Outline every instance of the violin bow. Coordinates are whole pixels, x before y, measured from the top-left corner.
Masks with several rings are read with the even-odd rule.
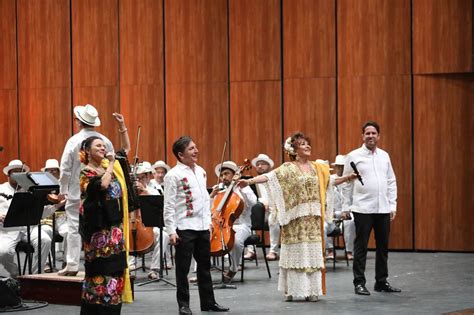
[[[224,157],[226,149],[227,144],[227,140],[225,140],[223,149],[221,157],[220,167],[219,170],[219,175],[217,177],[217,181],[216,185],[219,185],[219,181],[221,172],[222,172],[222,168],[224,160]]]

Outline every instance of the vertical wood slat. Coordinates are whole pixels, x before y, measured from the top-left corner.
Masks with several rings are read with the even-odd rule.
[[[474,132],[474,74],[464,75],[420,76],[414,76],[414,125],[415,201],[415,213],[416,249],[423,250],[474,251],[472,220],[472,210],[474,206],[474,196],[472,192],[472,179],[474,175],[474,169],[472,161],[474,150],[472,139]]]
[[[227,83],[199,83],[193,84],[188,83],[184,84],[170,84],[166,86],[167,100],[166,124],[167,128],[166,132],[168,145],[167,158],[169,164],[174,166],[176,160],[171,149],[172,145],[180,136],[187,135],[191,136],[198,147],[199,151],[199,159],[198,164],[205,168],[208,178],[209,185],[213,185],[214,181],[214,166],[220,161],[224,142],[228,139],[228,118],[229,116],[227,104]],[[226,157],[228,159],[228,151]]]
[[[166,82],[172,84],[178,83],[213,82],[227,82],[228,77],[227,54],[227,0],[199,0],[195,1],[179,0],[167,0],[165,5],[166,33]]]
[[[3,115],[0,115],[0,127],[2,131],[0,134],[0,146],[3,146],[3,150],[0,154],[0,164],[3,168],[10,160],[18,158],[18,145],[19,147],[18,134],[17,91],[17,59],[16,36],[17,32],[16,25],[16,21],[15,0],[0,0],[0,11],[2,14],[0,21],[0,111]],[[5,181],[7,177],[2,172],[0,175],[0,182]]]
[[[22,0],[17,2],[18,8],[19,105],[19,125],[20,155],[23,161],[29,165],[32,170],[38,170],[43,166],[46,159],[51,158],[59,159],[62,152],[61,144],[66,142],[71,129],[70,120],[70,58],[69,41],[70,27],[69,0],[26,1]]]
[[[142,126],[138,153],[140,159],[152,161],[165,158],[166,151],[165,144],[164,80],[163,39],[163,12],[162,1],[146,0],[123,0],[119,2],[120,11],[120,111],[124,116],[130,137],[133,155],[135,155],[138,125]]]
[[[307,78],[303,79],[288,79],[284,81],[284,110],[283,114],[284,128],[284,139],[297,131],[301,131],[311,138],[312,152],[312,158],[317,159],[321,159],[333,161],[336,153],[336,103],[335,78]]]
[[[84,105],[88,103],[94,105],[98,110],[102,125],[97,130],[109,138],[117,147],[119,137],[112,113],[119,110],[119,94],[118,87],[119,83],[118,64],[118,0],[103,0],[99,1],[89,0],[72,0],[72,25],[73,97],[73,105]]]
[[[336,77],[335,26],[335,1],[319,0],[283,0],[283,28],[284,78],[331,77]]]
[[[277,80],[281,78],[280,31],[280,1],[276,0],[230,0],[229,20],[230,30],[229,42],[230,48],[230,81],[236,81],[269,80]]]
[[[410,0],[367,0],[363,1],[341,0],[337,4],[337,17],[338,75],[342,77],[354,75],[377,75],[410,74]]]
[[[256,82],[237,82],[231,83],[230,93],[231,101],[230,111],[231,127],[231,146],[232,160],[239,164],[246,158],[251,159],[260,153],[264,153],[271,156],[277,166],[281,163],[282,144],[281,133],[281,107],[280,103],[281,87],[279,82],[271,81],[258,81]]]
[[[417,74],[428,73],[446,73],[469,72],[474,71],[473,58],[473,4],[472,0],[413,0],[413,72]]]

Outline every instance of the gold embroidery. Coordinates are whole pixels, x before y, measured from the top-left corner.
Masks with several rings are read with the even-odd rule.
[[[281,240],[282,244],[294,244],[306,242],[306,243],[317,242],[322,242],[321,233],[320,216],[306,216],[304,217],[300,217],[296,219],[289,222],[290,223],[281,227]]]

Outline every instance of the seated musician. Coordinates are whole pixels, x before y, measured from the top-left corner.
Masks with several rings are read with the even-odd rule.
[[[238,271],[238,266],[241,260],[244,248],[244,242],[251,234],[251,209],[257,202],[257,198],[256,196],[250,187],[241,188],[235,187],[234,190],[244,202],[244,209],[240,216],[235,221],[233,225],[233,229],[235,232],[235,238],[234,245],[230,253],[230,266],[229,271],[224,274],[224,280],[229,283]],[[216,186],[211,193],[211,198],[214,198],[219,192],[220,188],[223,190],[230,185],[235,175],[238,170],[238,166],[232,161],[225,161],[222,165],[218,164],[215,168],[216,175],[220,177],[221,184]]]
[[[15,262],[15,246],[21,241],[27,242],[27,226],[4,228],[3,224],[14,194],[21,189],[15,180],[10,176],[14,173],[25,172],[29,172],[29,167],[20,160],[12,160],[3,170],[4,174],[8,176],[8,181],[0,185],[0,264],[2,264],[11,277],[16,277],[18,273],[18,268]],[[31,245],[35,248],[35,254],[33,255],[32,272],[38,271],[38,261],[37,257],[38,249],[38,226],[30,226]],[[41,267],[43,269],[50,250],[51,239],[47,234],[43,233],[41,240]]]
[[[150,181],[150,183],[154,188],[158,190],[160,196],[164,194],[164,177],[166,174],[171,168],[163,161],[159,160],[152,165],[152,167],[154,170],[154,175],[153,173],[154,178]]]
[[[138,165],[136,175],[137,173],[137,188],[139,195],[160,195],[160,191],[150,182],[153,178],[152,167],[149,162],[144,161]],[[148,278],[152,280],[159,278],[160,260],[160,228],[154,226],[153,230],[155,239],[154,245],[154,249],[152,255],[151,270],[148,275]],[[171,262],[170,254],[168,249],[169,243],[169,237],[167,233],[163,230],[162,239],[163,243],[162,246],[164,250],[164,258],[166,262],[165,268],[169,269],[172,268],[166,265]]]
[[[356,178],[355,173],[344,177],[342,175],[344,170],[345,156],[341,155],[337,155],[334,163],[330,164],[334,167],[334,174],[330,175],[335,179],[334,192],[334,219],[343,220],[344,230],[344,238],[348,260],[353,260],[353,252],[355,236],[355,225],[354,220],[350,213],[342,211],[343,198],[342,193],[342,188],[347,182]],[[328,224],[326,221],[324,225],[325,232],[328,237],[326,237],[326,246],[327,252],[326,259],[334,259],[334,249],[333,238],[330,237],[336,228],[335,222]]]
[[[65,199],[56,204],[44,206],[43,218],[41,222],[41,226],[42,230],[49,235],[52,240],[53,238],[53,215],[55,220],[54,228],[56,233],[63,237],[63,242],[59,243],[59,245],[56,249],[56,258],[59,258],[63,260],[63,266],[61,269],[65,267],[66,263],[66,259],[64,255],[66,251],[67,246],[66,242],[68,230],[67,220],[66,216],[65,211],[61,211],[57,212],[56,211],[64,207],[65,203]],[[59,180],[60,174],[60,169],[58,160],[54,159],[49,159],[45,162],[45,166],[40,170],[43,172],[47,172],[54,176],[55,178]],[[50,265],[49,268],[45,268],[45,272],[52,270]]]

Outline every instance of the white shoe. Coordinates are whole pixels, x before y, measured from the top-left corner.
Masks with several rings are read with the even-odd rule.
[[[293,296],[291,295],[285,294],[284,299],[286,302],[290,302],[293,301]]]
[[[305,298],[306,301],[315,302],[319,301],[319,299],[317,295],[312,295],[310,296]]]

